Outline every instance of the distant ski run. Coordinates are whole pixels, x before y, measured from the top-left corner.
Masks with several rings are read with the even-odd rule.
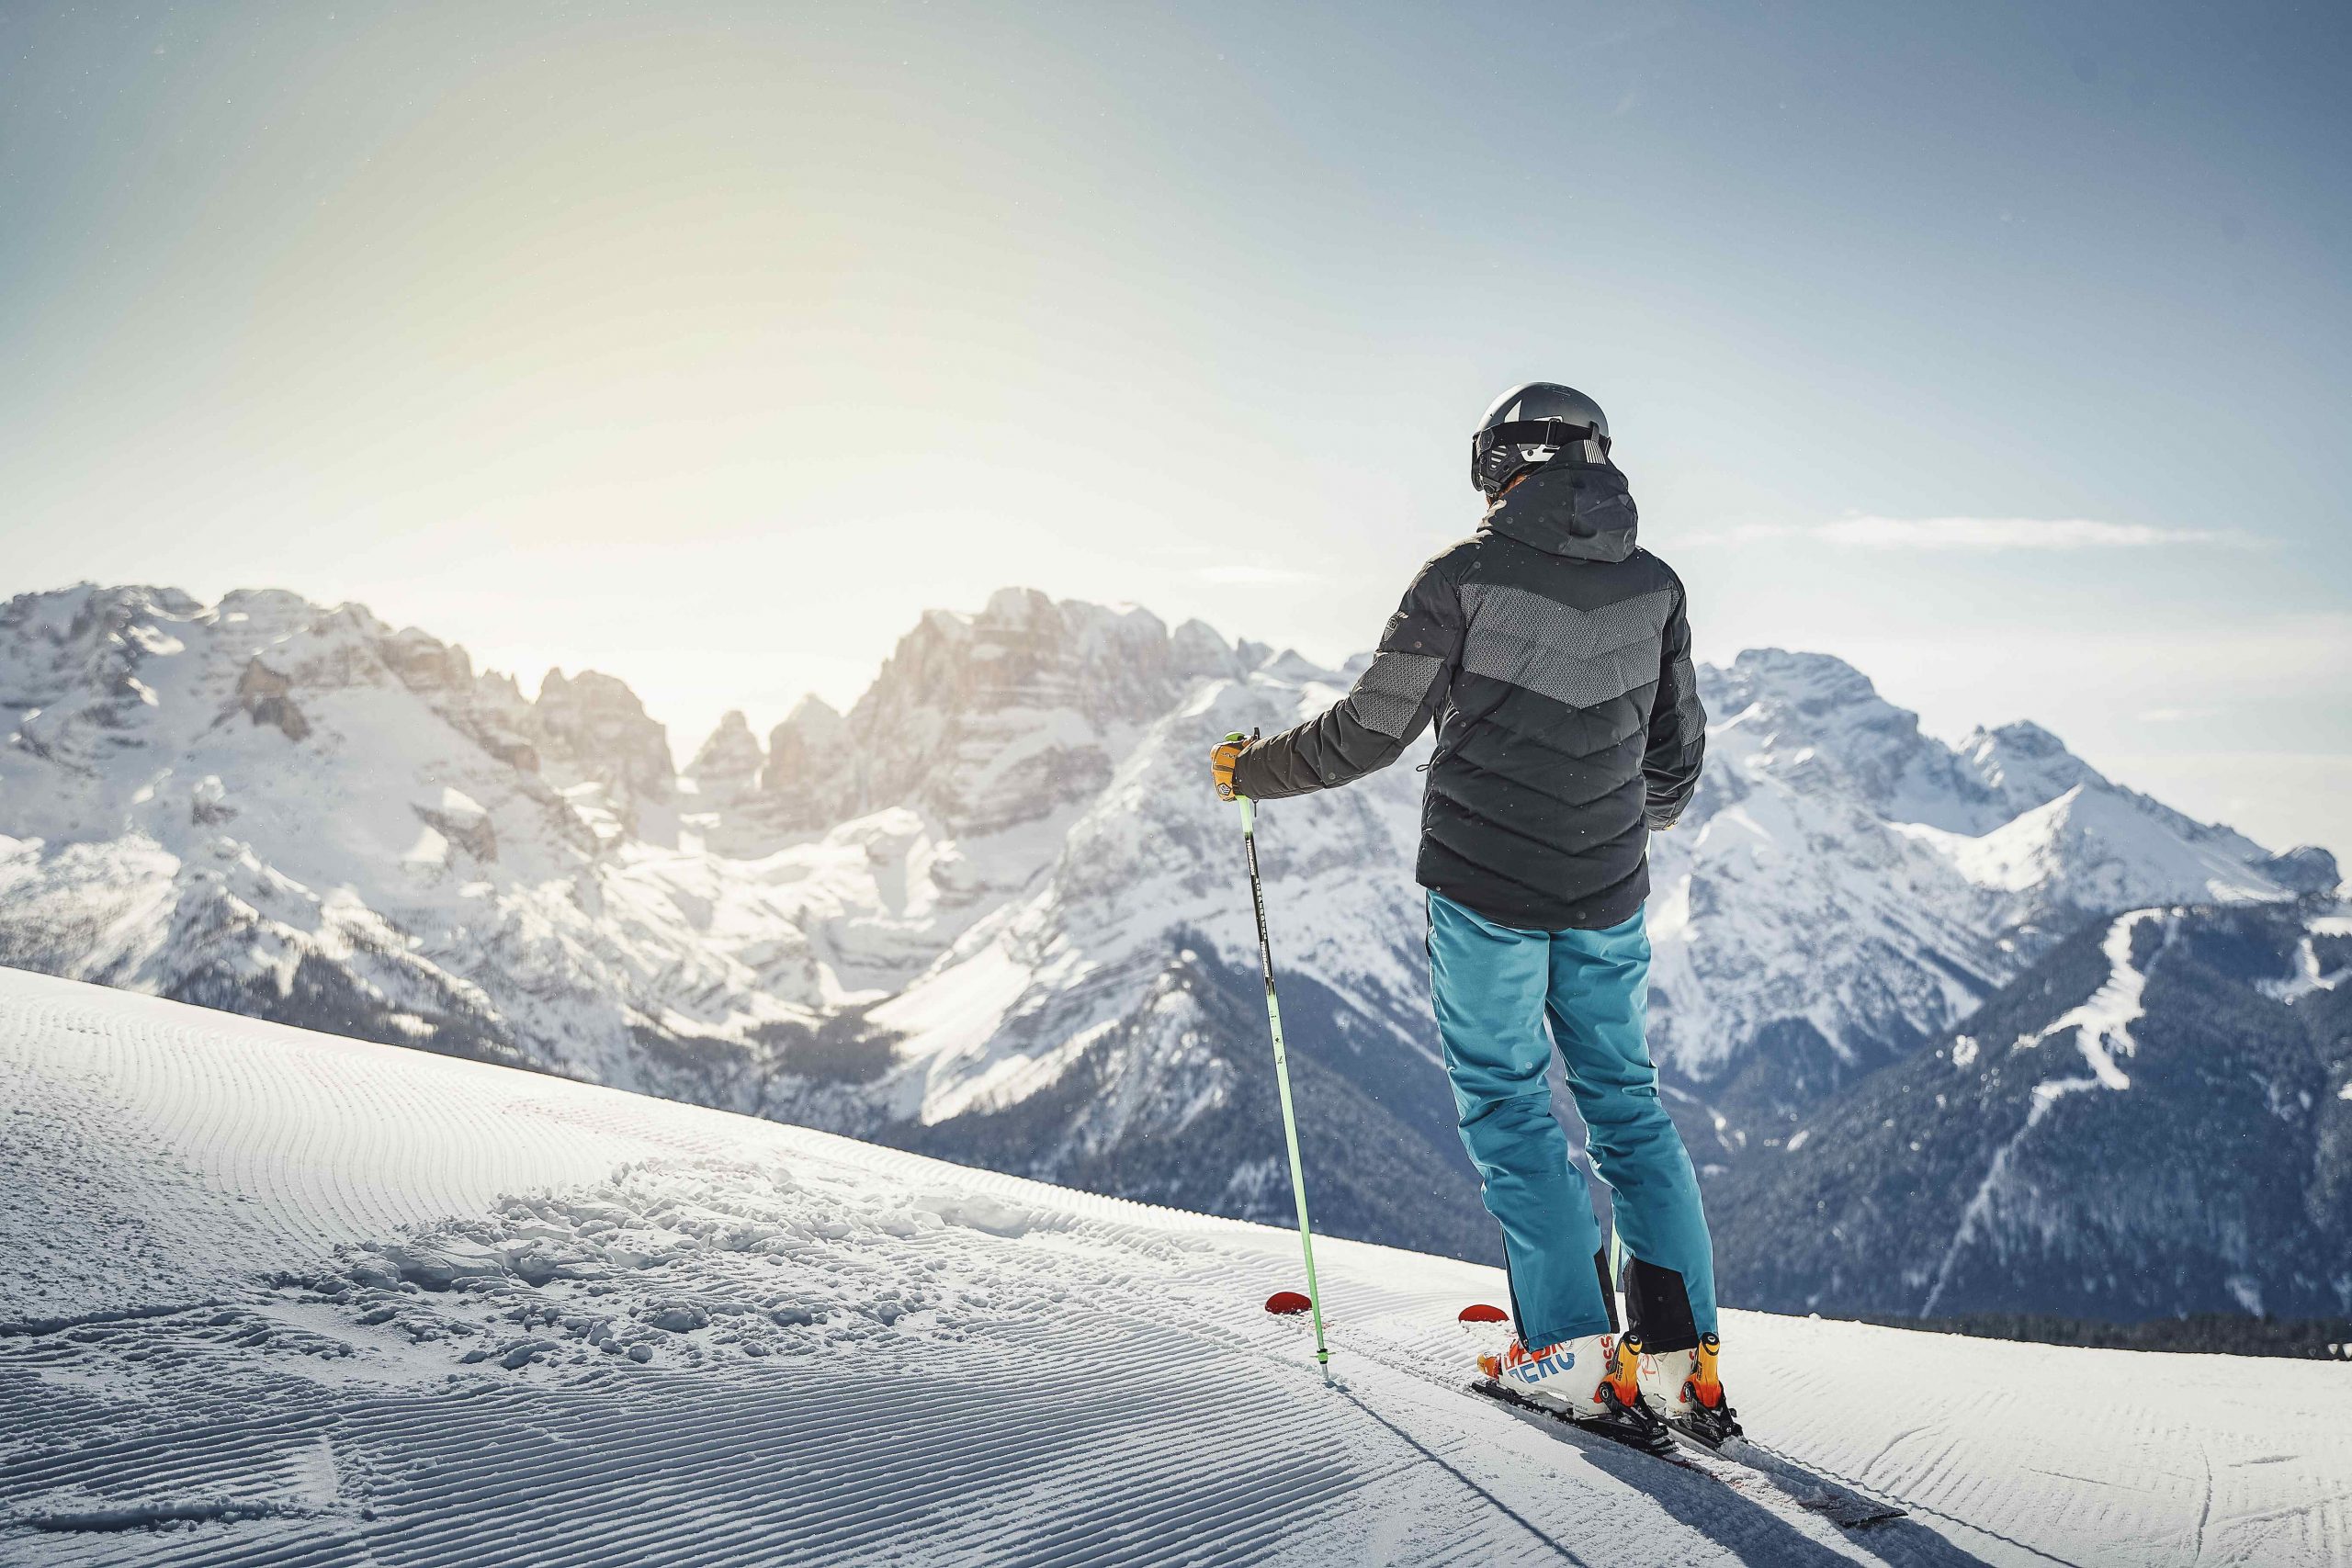
[[[2089,998],[2064,1012],[2035,1034],[2019,1037],[2010,1051],[2030,1050],[2067,1030],[2075,1031],[2077,1047],[2093,1077],[2048,1078],[2034,1087],[2025,1123],[1996,1151],[1980,1183],[1965,1206],[1918,1314],[1924,1318],[1935,1311],[1962,1255],[1984,1225],[2018,1149],[2060,1100],[2072,1093],[2104,1088],[2116,1092],[2129,1089],[2130,1078],[2113,1062],[2118,1048],[2129,1056],[2137,1051],[2130,1028],[2143,1017],[2146,974],[2132,964],[2132,951],[2139,925],[2163,914],[2156,908],[2129,911],[2111,921],[2100,947],[2110,966],[2109,976]]]

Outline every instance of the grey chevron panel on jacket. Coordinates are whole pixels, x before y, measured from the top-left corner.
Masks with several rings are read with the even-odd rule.
[[[1543,594],[1506,585],[1470,582],[1461,588],[1469,620],[1461,659],[1464,670],[1529,689],[1578,708],[1592,708],[1657,681],[1662,635],[1676,599],[1672,590],[1657,590],[1583,611]]]

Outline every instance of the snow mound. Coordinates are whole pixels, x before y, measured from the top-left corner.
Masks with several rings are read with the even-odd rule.
[[[1502,1294],[1491,1269],[1338,1241],[1320,1250],[1339,1384],[1317,1379],[1302,1324],[1258,1309],[1297,1273],[1287,1233],[1068,1191],[759,1121],[499,1067],[314,1034],[39,976],[0,974],[0,1562],[58,1563],[1417,1562],[2329,1562],[2352,1545],[2343,1494],[2352,1368],[2021,1347],[1733,1313],[1727,1368],[1755,1438],[1785,1461],[1764,1472],[1709,1460],[1698,1473],[1523,1421],[1463,1393],[1462,1304]],[[1805,1506],[1837,1485],[1903,1501],[1911,1517],[1847,1534]]]

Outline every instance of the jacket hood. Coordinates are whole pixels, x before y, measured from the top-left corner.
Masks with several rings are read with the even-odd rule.
[[[1482,531],[1490,531],[1550,554],[1574,559],[1616,562],[1628,558],[1636,544],[1637,512],[1623,474],[1611,464],[1554,463],[1526,477],[1491,504],[1480,525]]]

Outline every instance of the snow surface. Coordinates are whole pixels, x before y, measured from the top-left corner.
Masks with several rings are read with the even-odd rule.
[[[461,1060],[312,1034],[55,978],[0,969],[0,1563],[1424,1562],[2328,1563],[2352,1552],[2352,1366],[2052,1348],[1732,1313],[1725,1374],[1761,1447],[1826,1481],[1903,1503],[1910,1517],[1846,1534],[1803,1506],[1815,1482],[1711,1461],[1728,1484],[1516,1416],[1458,1392],[1472,1345],[1453,1316],[1504,1292],[1493,1270],[1359,1244],[1321,1247],[1338,1384],[1317,1379],[1301,1323],[1266,1317],[1259,1301],[1298,1279],[1292,1235],[956,1168],[809,1131]]]

